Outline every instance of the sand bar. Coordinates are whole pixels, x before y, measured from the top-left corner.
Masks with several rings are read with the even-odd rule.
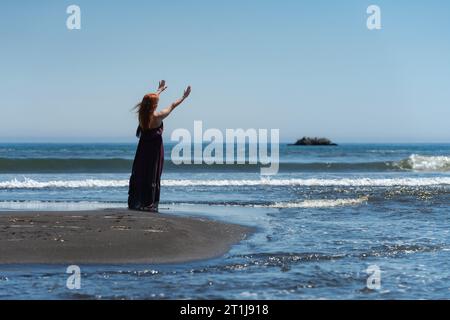
[[[246,238],[253,230],[247,227],[204,219],[131,211],[124,209],[108,209],[91,211],[47,211],[33,212],[17,211],[0,213],[0,264],[30,264],[34,263],[55,264],[100,264],[143,263],[178,263],[211,258],[220,256],[227,252],[232,245]]]

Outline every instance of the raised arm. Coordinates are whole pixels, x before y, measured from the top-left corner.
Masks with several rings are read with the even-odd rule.
[[[190,95],[191,91],[191,87],[189,86],[188,86],[183,95],[182,98],[181,98],[174,102],[168,107],[156,113],[155,116],[162,120],[165,118],[178,106]]]

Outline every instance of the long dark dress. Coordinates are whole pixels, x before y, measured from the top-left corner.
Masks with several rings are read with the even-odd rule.
[[[141,131],[138,126],[137,134],[140,138],[133,164],[132,172],[129,183],[128,202],[129,209],[138,210],[142,210],[157,211],[160,198],[160,179],[163,167],[164,159],[164,152],[162,136],[163,128],[163,123],[160,127]]]

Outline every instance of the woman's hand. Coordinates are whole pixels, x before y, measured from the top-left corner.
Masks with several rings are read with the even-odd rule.
[[[157,92],[159,94],[163,92],[163,91],[167,89],[167,86],[165,84],[165,80],[161,80],[159,83],[159,86]]]
[[[185,91],[184,91],[182,99],[184,100],[185,99],[190,95],[191,91],[191,87],[189,85]]]
[[[178,106],[190,95],[191,91],[191,87],[189,85],[184,92],[182,98],[179,99],[173,103],[168,107],[164,109],[157,113],[156,112],[156,117],[160,119],[161,121],[164,119]],[[163,86],[164,88],[164,84],[163,82]]]

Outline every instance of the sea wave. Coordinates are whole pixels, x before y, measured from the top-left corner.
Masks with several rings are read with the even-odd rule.
[[[450,177],[435,177],[405,178],[354,178],[332,179],[320,179],[316,178],[306,179],[274,179],[266,178],[251,180],[216,179],[206,180],[193,180],[189,179],[171,180],[164,180],[161,182],[162,186],[171,187],[200,187],[204,186],[215,187],[247,187],[280,186],[301,186],[312,187],[316,186],[329,187],[337,186],[342,187],[384,187],[405,186],[410,187],[423,186],[450,185]],[[0,189],[25,189],[64,188],[109,188],[128,187],[129,180],[119,179],[96,179],[39,181],[25,177],[22,179],[14,179],[0,182]]]
[[[102,173],[131,172],[132,160],[117,158],[94,159],[84,158],[0,158],[0,173],[77,173]]]
[[[412,154],[409,158],[399,161],[396,165],[401,169],[407,170],[424,171],[429,171],[433,172],[436,171],[440,172],[450,171],[450,156],[425,156],[416,154]]]
[[[128,180],[100,179],[67,180],[61,180],[39,181],[24,177],[26,178],[20,179],[13,179],[8,181],[4,181],[0,182],[0,189],[31,189],[60,188],[106,188],[123,187],[128,186]]]
[[[31,210],[29,211],[44,210],[54,211],[58,210],[69,211],[92,210],[104,209],[113,208],[127,208],[127,203],[111,202],[87,201],[48,201],[32,200],[30,201],[0,201],[0,210]]]
[[[369,198],[366,196],[358,198],[340,199],[315,199],[299,201],[291,202],[277,202],[272,204],[266,205],[261,205],[261,207],[278,208],[327,208],[341,206],[358,205],[367,202]],[[256,204],[255,207],[259,207]]]
[[[342,206],[347,206],[363,204],[369,201],[369,196],[362,196],[358,198],[316,199],[311,199],[291,201],[273,202],[259,202],[255,203],[251,202],[233,201],[197,201],[187,202],[183,201],[179,202],[174,202],[166,203],[169,205],[181,206],[190,205],[202,205],[226,207],[235,207],[258,208],[273,208],[277,209],[292,208],[326,208]]]
[[[301,201],[292,201],[264,203],[239,203],[233,202],[229,203],[219,202],[205,202],[201,203],[193,202],[189,202],[169,203],[169,205],[179,206],[188,205],[199,205],[235,207],[268,208],[280,209],[297,208],[329,208],[333,207],[359,205],[369,201],[368,196],[357,198],[325,199],[309,199]],[[126,202],[112,202],[90,201],[47,201],[33,200],[31,201],[0,201],[0,210],[60,210],[71,211],[103,209],[114,208],[127,208]]]
[[[220,180],[164,180],[161,185],[168,186],[215,186],[219,187],[224,186],[231,186],[235,187],[244,186],[309,186],[313,187],[318,186],[330,187],[334,186],[349,187],[369,187],[373,186],[378,187],[403,186],[421,186],[444,185],[450,185],[450,177],[434,177],[432,178],[387,178],[383,179],[369,178],[354,178],[332,179],[320,179],[316,178],[306,179],[275,179],[265,178],[256,180],[230,180],[226,179]]]
[[[279,162],[279,170],[282,172],[345,172],[349,171],[366,172],[409,171],[430,171],[443,172],[450,171],[450,156],[428,156],[413,154],[407,158],[399,161],[348,162],[311,162],[307,163],[297,162]],[[22,158],[0,158],[0,173],[127,173],[131,171],[133,162],[131,159],[113,158],[101,158],[97,159],[83,158],[30,158],[26,159]],[[261,164],[236,164],[232,165],[216,164],[211,165],[205,164],[189,164],[175,165],[169,158],[164,163],[164,167],[166,171],[202,172],[209,171],[227,172],[231,171],[236,172],[260,172]]]

